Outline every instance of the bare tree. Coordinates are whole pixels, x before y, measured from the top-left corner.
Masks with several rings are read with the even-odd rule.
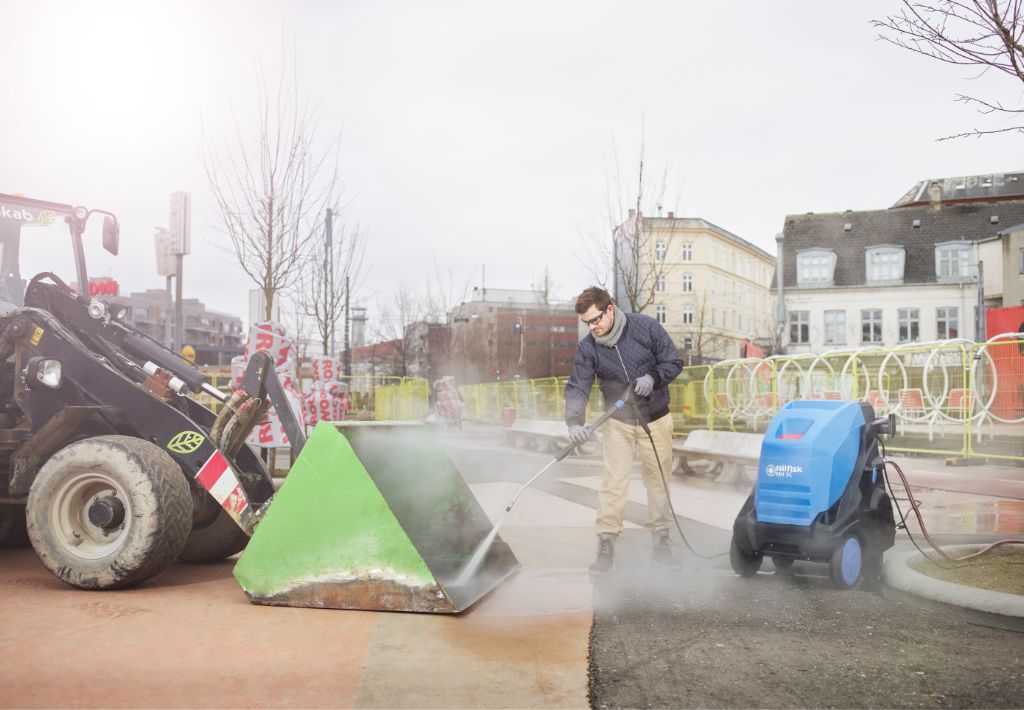
[[[723,336],[715,321],[717,312],[713,304],[719,302],[705,289],[702,293],[694,294],[693,321],[682,329],[682,335],[693,338],[693,350],[700,364],[704,358],[719,358],[723,355],[728,339]]]
[[[433,255],[433,273],[428,275],[422,316],[426,320],[437,322],[446,322],[455,305],[465,301],[470,285],[472,275],[461,281],[456,277],[452,268],[442,269],[437,260],[436,255]]]
[[[393,356],[392,373],[399,376],[407,376],[412,352],[412,343],[407,342],[406,336],[409,326],[422,319],[425,311],[424,301],[416,291],[404,283],[399,282],[391,296],[378,310],[378,325],[376,332],[379,339],[394,343],[392,351]]]
[[[881,39],[913,52],[950,64],[978,68],[982,73],[993,70],[1003,73],[1024,85],[1024,17],[1021,0],[937,0],[933,2],[915,2],[903,0],[904,10],[872,24],[882,30]],[[1000,101],[957,94],[957,100],[977,107],[982,114],[994,114],[1018,119],[1024,112],[1024,107],[1007,105]],[[975,129],[950,136],[939,140],[1008,132],[1024,132],[1024,126],[1016,125],[1011,127],[985,130]]]
[[[610,173],[606,167],[606,224],[602,229],[583,231],[584,250],[587,256],[585,264],[598,284],[611,291],[617,300],[625,301],[632,312],[641,312],[655,302],[658,280],[669,270],[666,255],[667,243],[660,249],[655,236],[645,229],[645,216],[660,216],[665,200],[668,183],[668,167],[663,169],[659,185],[655,186],[652,193],[647,170],[645,137],[642,130],[635,177],[625,180],[621,172],[618,154],[613,145],[613,155]]]
[[[545,266],[543,275],[535,278],[531,284],[531,288],[541,294],[542,303],[548,311],[553,304],[554,296],[557,289],[557,284],[551,277],[548,267]]]
[[[283,70],[276,87],[267,86],[262,71],[257,70],[258,97],[255,116],[256,136],[254,141],[235,123],[233,137],[225,137],[218,152],[204,135],[202,158],[207,178],[223,223],[222,228],[242,269],[263,293],[266,303],[265,319],[270,320],[275,297],[295,284],[300,270],[305,263],[310,240],[316,231],[318,217],[326,207],[335,203],[339,186],[339,138],[335,138],[325,150],[318,150],[315,144],[320,110],[312,110],[300,101],[294,78],[289,83]]]
[[[303,307],[304,315],[312,319],[324,353],[334,355],[332,351],[338,324],[344,317],[346,299],[358,291],[363,273],[365,245],[358,225],[347,225],[337,219],[336,213],[332,209],[330,243],[326,237],[312,241],[305,267],[301,272],[297,287]]]

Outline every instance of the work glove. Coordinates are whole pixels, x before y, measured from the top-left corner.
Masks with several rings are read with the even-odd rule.
[[[590,432],[585,427],[578,425],[570,425],[568,428],[569,437],[573,444],[579,445],[587,441],[590,436]]]
[[[649,375],[644,375],[636,380],[635,389],[635,393],[640,397],[647,397],[652,393],[654,385],[654,380],[652,376],[648,374]]]

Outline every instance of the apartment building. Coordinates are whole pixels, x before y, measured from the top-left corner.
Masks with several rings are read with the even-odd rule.
[[[642,310],[662,323],[680,351],[692,357],[716,360],[744,356],[747,342],[770,345],[774,321],[774,309],[770,290],[776,259],[760,248],[723,228],[701,218],[680,218],[669,212],[666,217],[639,217],[631,210],[628,221],[616,231],[619,252],[623,253],[623,242],[632,238],[631,224],[637,224],[641,230],[641,241],[645,246],[642,268],[648,275],[654,302]],[[628,305],[628,299],[619,283],[616,302]]]

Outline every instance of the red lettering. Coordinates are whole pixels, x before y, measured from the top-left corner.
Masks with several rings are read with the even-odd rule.
[[[255,347],[257,351],[269,351],[274,343],[274,336],[269,333],[264,333],[262,332],[257,334],[256,343]]]

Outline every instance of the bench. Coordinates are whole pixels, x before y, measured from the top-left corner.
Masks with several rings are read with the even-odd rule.
[[[504,441],[510,445],[532,450],[547,451],[556,453],[570,444],[566,423],[560,421],[531,419],[517,419],[512,425],[503,429]],[[596,453],[600,448],[600,432],[593,435],[586,443],[578,447],[575,453],[584,454]]]
[[[688,460],[705,459],[721,463],[721,471],[714,481],[724,483],[755,483],[763,438],[761,434],[726,431],[694,430],[681,442],[673,441],[673,457],[676,461],[675,469],[689,470]]]

